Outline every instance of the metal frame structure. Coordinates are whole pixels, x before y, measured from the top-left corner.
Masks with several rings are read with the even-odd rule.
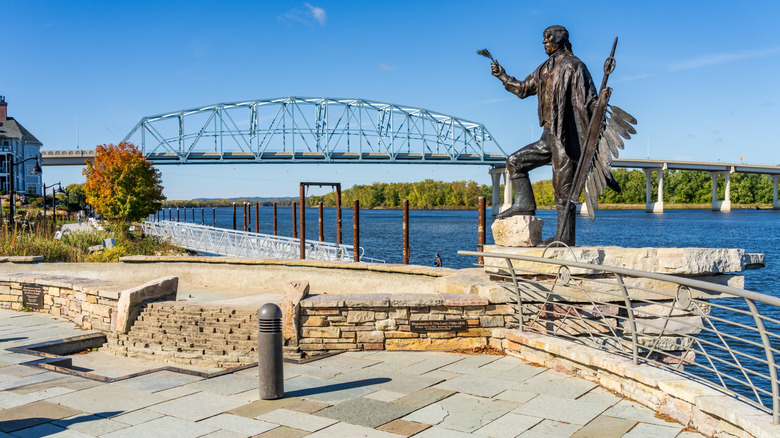
[[[469,251],[458,251],[460,255],[484,257],[486,270],[496,277],[504,279],[506,287],[513,292],[516,302],[517,327],[521,330],[565,338],[591,347],[630,357],[635,364],[645,363],[664,368],[717,388],[773,415],[773,423],[780,423],[780,391],[776,358],[780,336],[780,298],[746,290],[687,278],[561,259],[561,254],[554,255],[555,259],[540,257]]]
[[[359,99],[285,97],[217,104],[151,116],[143,117],[122,141],[133,141],[154,164],[194,164],[269,162],[329,163],[363,162],[368,163],[395,163],[504,164],[507,156],[484,125],[424,109]]]
[[[298,259],[300,254],[300,243],[298,239],[294,238],[231,230],[190,223],[164,221],[144,221],[142,225],[145,234],[157,237],[168,241],[173,245],[190,250],[216,255],[265,259]],[[354,248],[350,245],[339,245],[331,243],[307,240],[305,245],[306,259],[339,261],[352,262]],[[358,256],[362,258],[364,252],[363,248],[358,248]]]

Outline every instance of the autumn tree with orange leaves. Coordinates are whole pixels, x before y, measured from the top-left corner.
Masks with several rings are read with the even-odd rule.
[[[135,145],[125,142],[117,144],[101,145],[96,147],[94,162],[87,162],[83,174],[87,177],[83,188],[88,203],[92,205],[96,211],[112,222],[126,223],[142,219],[160,208],[164,199],[160,173]]]

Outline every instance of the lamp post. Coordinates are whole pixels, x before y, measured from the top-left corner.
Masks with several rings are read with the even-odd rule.
[[[19,165],[31,160],[37,160],[35,165],[30,173],[34,175],[42,173],[38,160],[38,157],[31,157],[23,160],[15,164],[14,154],[12,152],[10,155],[9,167],[10,181],[9,187],[10,199],[10,207],[9,211],[10,215],[9,225],[14,228],[15,222],[15,201],[14,197],[15,187],[15,181],[14,168]]]
[[[48,188],[52,188],[53,196],[53,205],[57,204],[54,204],[55,198],[55,193],[53,189],[56,186],[62,187],[60,182],[58,182],[47,186],[44,182],[43,187],[43,194],[44,216],[44,221],[48,220],[47,219],[46,198],[46,193]],[[55,210],[55,215],[56,213],[56,208]]]

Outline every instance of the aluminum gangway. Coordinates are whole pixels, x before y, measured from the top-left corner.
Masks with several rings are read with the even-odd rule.
[[[144,221],[142,224],[144,233],[168,241],[173,245],[189,250],[216,255],[247,258],[272,259],[298,259],[300,255],[300,239],[256,233],[232,230],[196,224],[171,221]],[[334,243],[306,240],[306,259],[352,262],[354,247],[350,245],[338,245]],[[364,249],[359,247],[359,255],[362,260]]]

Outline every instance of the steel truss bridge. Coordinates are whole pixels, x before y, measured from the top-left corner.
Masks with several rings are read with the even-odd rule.
[[[274,163],[348,163],[352,162],[385,163],[502,164],[506,155],[484,125],[424,109],[359,99],[286,97],[217,104],[145,117],[141,119],[124,139],[136,144],[154,164]]]

